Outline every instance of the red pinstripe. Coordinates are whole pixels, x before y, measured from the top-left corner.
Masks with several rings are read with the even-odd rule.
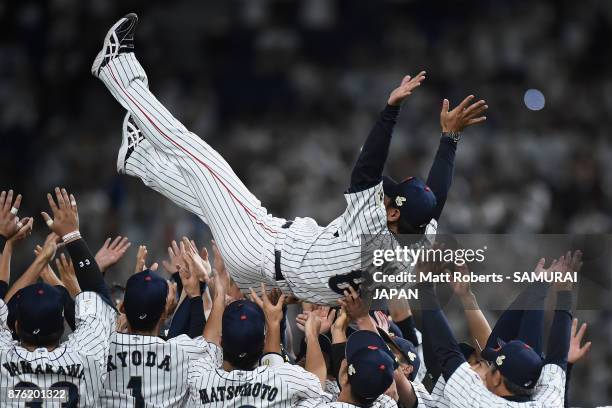
[[[273,235],[277,232],[261,222],[257,218],[228,187],[223,181],[220,176],[213,171],[210,166],[202,161],[187,149],[182,146],[164,133],[152,120],[148,115],[146,111],[129,95],[121,84],[116,78],[111,66],[108,64],[109,71],[113,79],[127,98],[129,98],[138,108],[147,119],[156,129],[165,138],[180,149],[189,155],[195,161],[206,168],[209,172],[224,188],[230,195],[245,211],[251,218],[267,232]]]

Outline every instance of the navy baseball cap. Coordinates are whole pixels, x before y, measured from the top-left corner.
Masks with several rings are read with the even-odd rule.
[[[398,183],[390,177],[383,176],[383,186],[384,194],[390,198],[392,205],[400,210],[400,226],[417,228],[421,228],[427,225],[433,217],[437,202],[435,195],[431,190],[423,181],[416,177],[409,177]]]
[[[417,349],[412,342],[402,337],[392,335],[379,328],[378,330],[381,337],[390,347],[392,346],[396,348],[407,363],[413,367],[413,370],[410,376],[409,380],[414,381],[421,364]]]
[[[238,300],[231,303],[225,308],[222,319],[222,345],[224,354],[229,354],[238,359],[250,360],[259,356],[263,349],[265,334],[265,319],[263,311],[258,305],[249,300]]]
[[[461,352],[465,360],[468,361],[469,359],[476,350],[474,347],[467,343],[463,342],[462,342],[458,344]]]
[[[27,333],[34,336],[47,336],[62,331],[64,327],[64,296],[58,289],[45,283],[38,283],[28,286],[20,290],[19,297],[17,304],[16,316],[20,331]]]
[[[515,384],[527,388],[533,388],[536,384],[539,378],[543,364],[542,358],[527,344],[519,340],[514,340],[507,343],[498,338],[498,348],[485,348],[481,354],[483,358],[491,362],[501,373],[506,378]]]
[[[384,394],[393,382],[393,375],[395,368],[395,359],[391,351],[383,339],[374,332],[365,330],[359,330],[350,335],[346,344],[346,353],[348,380],[351,386],[352,393],[369,402],[376,400],[380,395]]]
[[[136,273],[129,278],[126,284],[123,303],[127,320],[132,328],[138,329],[149,328],[159,320],[166,307],[167,298],[169,289],[166,280],[152,271],[148,269],[144,271]]]

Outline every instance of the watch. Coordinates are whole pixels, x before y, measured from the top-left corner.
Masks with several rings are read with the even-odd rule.
[[[461,132],[442,132],[442,137],[447,137],[454,141],[455,143],[459,142],[459,141],[461,137]]]

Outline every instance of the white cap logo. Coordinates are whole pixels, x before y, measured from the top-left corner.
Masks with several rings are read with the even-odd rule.
[[[408,357],[412,363],[413,362],[414,362],[416,358],[416,354],[412,352],[408,352]]]
[[[496,360],[496,364],[497,366],[501,366],[503,363],[503,362],[506,358],[506,356],[504,355],[500,355],[502,356],[498,356]]]
[[[33,332],[34,335],[36,335],[40,333],[40,329],[35,329]]]
[[[349,366],[347,371],[349,376],[355,375],[356,371],[353,365],[352,364],[350,365]]]
[[[146,312],[145,314],[140,315],[139,318],[141,320],[145,319],[147,316]]]
[[[395,202],[398,207],[404,206],[403,205],[405,201],[406,203],[406,198],[401,196],[397,196],[395,199]]]

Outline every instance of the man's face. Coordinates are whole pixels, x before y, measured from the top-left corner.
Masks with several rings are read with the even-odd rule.
[[[470,360],[473,360],[468,362],[470,365],[471,369],[475,371],[479,376],[485,385],[486,385],[486,378],[488,374],[489,370],[489,366],[488,362],[483,359],[475,358],[470,357]]]

